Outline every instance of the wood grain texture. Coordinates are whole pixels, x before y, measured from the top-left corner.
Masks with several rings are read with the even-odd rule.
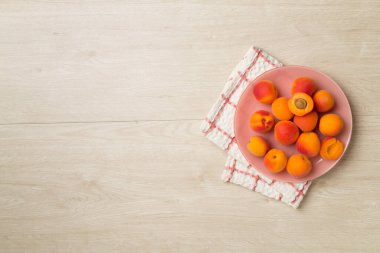
[[[312,252],[380,252],[380,246],[380,108],[378,83],[380,79],[380,1],[215,1],[122,1],[116,0],[72,1],[2,0],[0,7],[0,252]],[[311,66],[329,74],[342,86],[352,105],[355,123],[352,144],[342,162],[330,173],[314,182],[300,209],[296,210],[237,186],[222,183],[219,178],[226,158],[224,153],[206,140],[199,131],[199,125],[219,93],[229,73],[251,44],[262,47],[285,63]]]

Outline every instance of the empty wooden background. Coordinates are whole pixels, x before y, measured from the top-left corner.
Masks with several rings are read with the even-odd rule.
[[[330,252],[380,252],[380,90],[380,2],[376,0],[360,1],[302,1],[290,0],[266,1],[146,1],[97,0],[93,1],[1,0],[0,5],[0,252]],[[199,125],[218,95],[230,71],[251,45],[262,47],[285,63],[311,66],[328,74],[341,84],[352,105],[355,125],[351,147],[341,163],[330,173],[315,181],[300,208],[295,210],[283,204],[237,186],[221,183],[220,178],[226,155],[202,136]]]

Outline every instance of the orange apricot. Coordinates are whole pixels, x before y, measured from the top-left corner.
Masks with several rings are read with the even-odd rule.
[[[277,149],[272,149],[265,155],[264,159],[264,163],[268,170],[273,173],[278,173],[284,170],[286,166],[287,162],[287,157],[285,153],[281,150]]]
[[[269,146],[266,140],[263,138],[259,136],[255,136],[250,138],[250,142],[247,145],[247,149],[254,155],[258,157],[263,157],[269,149]]]
[[[328,136],[335,136],[339,134],[342,130],[344,125],[344,123],[340,116],[336,114],[324,114],[320,119],[319,126],[319,130],[323,135]]]
[[[262,80],[255,84],[253,89],[253,93],[257,100],[262,103],[266,104],[270,104],[278,97],[278,93],[277,89],[274,85],[272,81],[268,80]]]
[[[260,111],[257,111],[253,114],[252,115],[250,119],[250,125],[253,130],[259,132],[267,132],[271,130],[274,124],[274,118],[272,114],[268,112],[263,110],[258,110]]]
[[[318,115],[316,111],[313,111],[303,116],[295,116],[293,120],[293,121],[301,130],[305,132],[309,132],[313,131],[317,124],[318,120]]]
[[[292,122],[290,121],[279,121],[275,126],[274,131],[275,139],[282,144],[287,145],[293,144],[297,139],[299,135],[299,131],[298,127]]]
[[[289,110],[288,105],[288,99],[284,97],[279,97],[281,98],[277,98],[272,104],[272,112],[275,117],[280,120],[289,120],[294,116],[292,112]]]
[[[305,132],[301,134],[297,140],[296,145],[297,150],[308,157],[314,157],[318,155],[320,151],[320,141],[316,133],[312,132]]]
[[[301,92],[305,93],[311,96],[315,92],[316,88],[315,84],[313,80],[307,77],[299,77],[293,81],[291,93],[293,94]]]
[[[288,173],[292,176],[296,178],[301,178],[306,176],[310,173],[312,169],[312,165],[310,161],[305,155],[301,154],[293,154],[288,160],[288,162],[286,168]]]
[[[288,106],[290,111],[295,115],[299,116],[303,116],[312,111],[314,106],[314,104],[313,100],[308,94],[304,93],[295,93],[288,102]]]
[[[328,160],[337,160],[342,154],[344,150],[344,144],[340,141],[333,137],[327,137],[327,138],[323,140],[320,152],[321,157]]]
[[[330,93],[325,90],[319,90],[314,94],[313,99],[315,106],[316,110],[319,112],[326,112],[330,110],[334,107],[335,102],[333,97]]]

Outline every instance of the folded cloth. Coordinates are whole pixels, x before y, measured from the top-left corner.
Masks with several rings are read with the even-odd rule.
[[[266,71],[274,68],[283,66],[283,64],[266,52],[256,47],[251,47],[243,58],[234,69],[230,75],[227,82],[224,87],[220,96],[211,109],[206,118],[202,123],[201,129],[205,136],[219,147],[227,152],[228,156],[222,175],[222,180],[226,182],[231,182],[237,184],[264,195],[281,201],[295,208],[299,206],[311,183],[311,181],[296,183],[280,182],[267,177],[254,168],[243,156],[236,142],[234,130],[234,117],[237,105],[241,95],[250,83],[258,76]]]

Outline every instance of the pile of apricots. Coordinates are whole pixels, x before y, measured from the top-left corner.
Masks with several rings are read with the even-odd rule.
[[[299,77],[293,81],[291,89],[292,98],[278,97],[278,92],[276,87],[272,81],[268,80],[259,81],[253,88],[253,94],[259,102],[271,105],[272,112],[260,110],[253,113],[250,119],[250,127],[255,131],[259,133],[265,133],[271,131],[274,127],[274,137],[277,142],[284,145],[290,145],[295,144],[296,148],[299,153],[291,155],[289,159],[283,150],[271,148],[267,141],[262,136],[252,136],[247,146],[248,150],[254,155],[258,157],[263,157],[266,168],[273,173],[278,173],[286,170],[292,176],[296,178],[301,178],[307,176],[312,170],[312,162],[308,159],[320,155],[323,159],[330,160],[337,160],[342,154],[344,150],[344,144],[335,137],[343,130],[344,123],[342,119],[339,115],[329,112],[335,105],[334,97],[327,90],[317,90],[317,86],[313,80],[307,77]],[[316,128],[324,137],[322,143],[316,133]]]

